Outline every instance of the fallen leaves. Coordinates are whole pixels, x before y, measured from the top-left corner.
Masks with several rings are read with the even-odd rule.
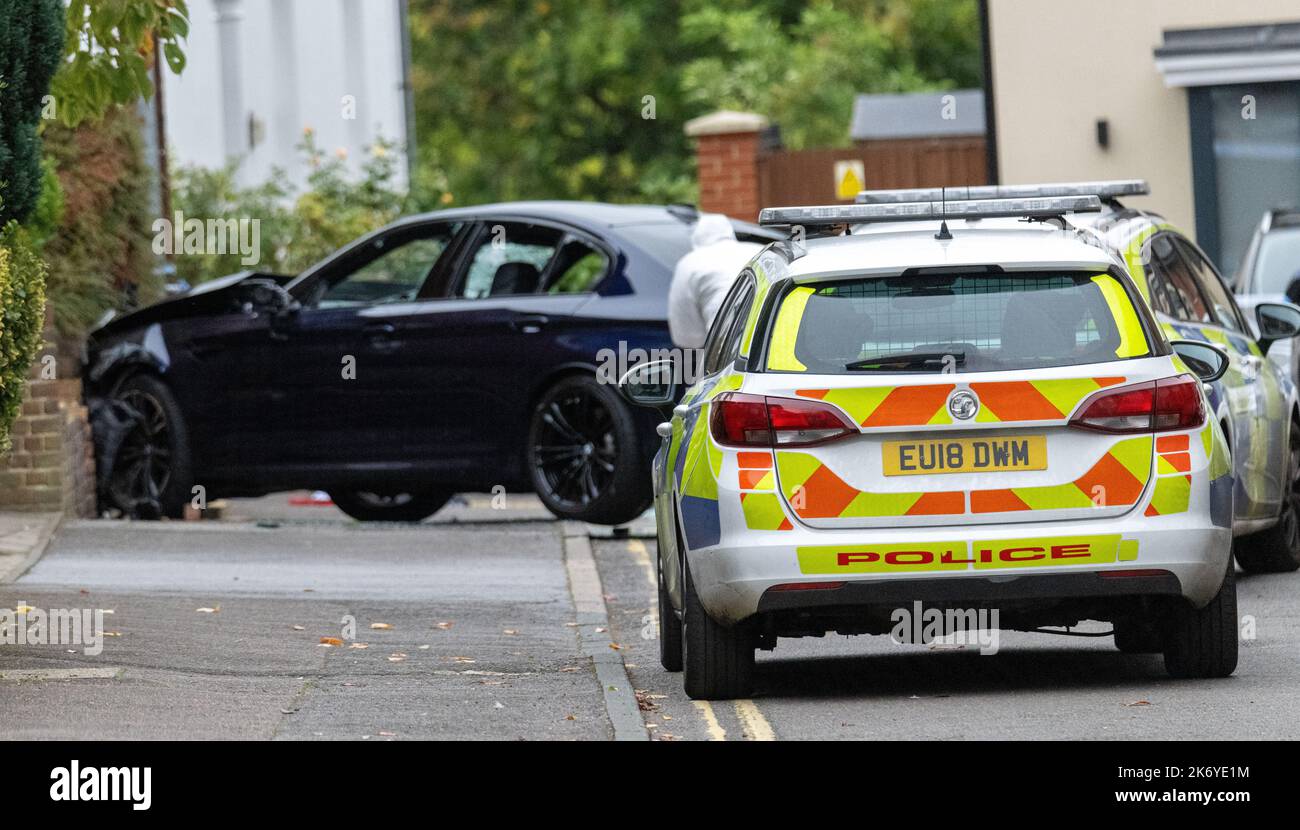
[[[389,662],[397,663],[406,661],[408,655],[406,653],[398,652],[394,652],[387,658]]]
[[[449,630],[453,627],[454,623],[450,621],[442,621],[434,624],[434,627],[440,630]]]
[[[395,627],[388,623],[380,622],[374,622],[369,625],[370,630],[391,630]]]
[[[343,642],[341,639],[336,637],[322,636],[319,642],[320,645],[330,647],[343,647]]]
[[[213,607],[201,607],[196,609],[196,613],[215,614],[220,612],[220,605],[217,605]]]
[[[1125,707],[1148,706],[1152,705],[1150,701],[1146,699],[1142,699],[1138,700],[1123,704]]]

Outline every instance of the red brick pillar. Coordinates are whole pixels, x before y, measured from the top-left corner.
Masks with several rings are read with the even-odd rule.
[[[761,115],[728,111],[719,111],[689,121],[685,127],[686,134],[697,141],[699,189],[699,207],[702,211],[721,213],[737,219],[756,221],[760,207],[759,159],[761,152],[761,135],[769,121]]]

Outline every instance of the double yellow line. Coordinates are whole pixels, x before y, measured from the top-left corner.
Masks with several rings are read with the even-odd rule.
[[[775,741],[775,735],[771,725],[752,699],[734,700],[733,705],[745,739],[753,741]],[[629,539],[627,543],[628,549],[645,574],[651,589],[650,613],[657,625],[658,591],[657,576],[646,546],[640,539]],[[727,741],[727,732],[721,724],[711,703],[707,701],[693,701],[696,711],[700,714],[710,741]]]

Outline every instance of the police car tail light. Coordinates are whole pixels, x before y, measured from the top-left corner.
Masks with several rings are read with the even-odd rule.
[[[771,433],[764,396],[728,392],[720,395],[711,404],[710,426],[714,439],[720,444],[771,447]]]
[[[779,446],[807,446],[823,443],[857,433],[858,429],[844,419],[839,410],[828,404],[813,401],[768,397],[767,408],[775,444]]]
[[[816,445],[857,433],[857,429],[835,408],[825,403],[797,399],[769,397],[734,392],[720,394],[712,403],[710,425],[714,439],[720,443],[733,446],[790,447]]]
[[[1155,431],[1182,430],[1201,426],[1205,421],[1206,415],[1202,396],[1200,392],[1200,380],[1191,375],[1185,374],[1172,378],[1161,379],[1156,385],[1153,425]]]
[[[1097,393],[1087,400],[1069,424],[1075,427],[1110,433],[1158,432],[1193,428],[1204,423],[1205,415],[1198,386],[1199,381],[1190,375],[1180,376],[1118,388]]]

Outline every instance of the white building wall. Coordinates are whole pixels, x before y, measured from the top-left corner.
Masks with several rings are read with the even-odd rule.
[[[1162,42],[1164,29],[1262,24],[1300,18],[1300,2],[1293,0],[1094,0],[1080,4],[1039,0],[991,0],[989,14],[999,170],[1002,184],[1140,177],[1151,183],[1152,196],[1124,200],[1133,207],[1156,210],[1189,235],[1195,231],[1187,90],[1167,88],[1154,60],[1153,49]],[[1108,119],[1112,146],[1105,150],[1096,143],[1095,121]]]
[[[188,61],[184,73],[165,77],[165,117],[172,165],[221,166],[230,155],[240,156],[239,181],[247,185],[266,181],[274,165],[284,169],[294,183],[301,186],[308,170],[296,148],[306,127],[314,130],[319,147],[330,153],[345,152],[354,171],[367,147],[381,136],[404,147],[406,136],[400,0],[190,0],[191,31],[185,45]],[[235,34],[236,47],[226,54],[239,64],[223,68],[220,14],[226,17],[226,32]],[[355,119],[345,117],[344,96],[355,96]],[[397,166],[400,180],[405,183],[405,160]],[[259,134],[250,142],[250,116]],[[240,82],[230,87],[222,81],[237,76]]]

